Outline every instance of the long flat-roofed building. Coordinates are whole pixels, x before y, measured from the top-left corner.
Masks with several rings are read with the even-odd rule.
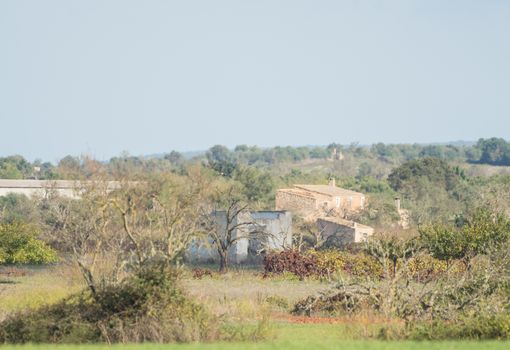
[[[50,191],[56,192],[61,196],[73,198],[79,198],[79,189],[91,184],[91,181],[56,180],[22,180],[0,179],[0,196],[4,196],[10,193],[24,194],[28,197],[39,196],[43,196]],[[120,187],[120,182],[116,181],[109,181],[105,182],[108,191],[110,191]]]

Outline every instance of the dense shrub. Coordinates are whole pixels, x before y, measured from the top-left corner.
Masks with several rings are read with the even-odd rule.
[[[176,277],[174,272],[167,268],[145,269],[119,285],[103,287],[94,295],[87,291],[73,295],[54,305],[46,306],[40,309],[21,312],[10,316],[0,324],[0,343],[77,343],[100,342],[116,343],[139,342],[181,342],[213,339],[218,333],[218,324],[204,309],[187,298],[176,285]]]
[[[316,251],[312,250],[305,253],[309,256],[313,257],[316,262],[317,260],[317,270],[319,274],[323,276],[333,274],[339,272],[344,272],[353,276],[379,278],[382,276],[383,268],[374,258],[362,253],[353,254],[344,251],[336,250]]]
[[[420,239],[425,247],[434,257],[448,262],[454,259],[462,259],[467,262],[476,255],[485,254],[504,245],[510,238],[510,222],[504,214],[498,213],[493,213],[486,209],[480,209],[468,218],[464,218],[456,225],[435,225],[424,227],[420,229]]]
[[[455,322],[450,322],[438,321],[414,324],[409,327],[405,333],[404,338],[415,340],[452,340],[461,339],[480,340],[493,339],[506,340],[510,339],[510,314],[506,313],[489,316],[481,316],[469,318],[464,318]]]
[[[272,273],[281,274],[285,272],[289,272],[293,273],[302,279],[302,278],[319,274],[318,269],[317,260],[312,256],[308,256],[293,250],[288,250],[286,251],[270,253],[264,257],[264,265],[265,275]]]
[[[344,274],[348,276],[378,280],[384,278],[384,266],[374,257],[362,252],[353,253],[337,250],[326,250],[322,251],[310,250],[304,253],[300,253],[295,251],[286,251],[267,255],[264,261],[265,273],[267,275],[271,273],[278,274],[291,273],[302,279],[310,276],[331,278],[338,274]],[[419,282],[425,282],[438,277],[448,270],[446,262],[435,258],[428,254],[419,254],[407,260],[405,268],[410,277]],[[458,273],[463,271],[463,264],[455,264],[450,270],[451,273]],[[399,271],[403,269],[403,264],[399,261],[396,266]],[[393,266],[387,266],[387,269],[393,269]]]
[[[437,277],[441,274],[446,272],[448,268],[446,262],[440,260],[435,258],[428,254],[423,254],[421,255],[415,256],[409,259],[407,263],[407,267],[410,274],[414,279],[420,282],[425,282]]]
[[[57,255],[55,251],[49,247],[42,241],[37,238],[37,233],[34,227],[25,224],[17,223],[9,223],[7,224],[0,224],[0,264],[37,264],[52,263],[57,261]]]

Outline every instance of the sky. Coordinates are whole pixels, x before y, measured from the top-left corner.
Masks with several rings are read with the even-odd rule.
[[[326,145],[330,143],[421,143],[469,140],[494,136],[510,139],[510,1],[506,0],[370,0],[268,0],[180,0],[82,0],[0,0],[0,156],[20,154],[27,158],[54,161],[68,154],[86,154],[103,160],[124,152],[137,155],[206,149],[218,143],[231,147],[240,144],[266,146],[285,145]]]

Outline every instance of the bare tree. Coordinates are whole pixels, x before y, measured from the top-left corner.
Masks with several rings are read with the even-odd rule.
[[[184,254],[189,244],[196,238],[206,233],[201,221],[204,204],[203,196],[205,185],[203,179],[193,179],[169,175],[165,177],[161,177],[143,182],[123,184],[110,198],[110,203],[116,211],[120,220],[123,232],[130,245],[125,259],[133,265],[140,266],[154,259],[161,259],[169,263],[177,262]]]
[[[46,234],[52,245],[58,245],[61,250],[68,252],[79,268],[89,289],[95,294],[97,287],[97,281],[95,277],[95,272],[99,256],[117,242],[116,235],[108,237],[110,233],[107,229],[109,224],[108,205],[107,199],[108,195],[107,183],[102,181],[86,182],[77,185],[76,191],[80,193],[80,199],[73,199],[60,197],[55,193],[49,192],[39,201],[43,214],[43,223],[46,228]]]
[[[224,188],[220,189],[215,192],[213,201],[214,203],[212,212],[205,214],[209,221],[208,230],[208,237],[218,254],[219,258],[219,270],[222,274],[227,271],[229,266],[229,252],[242,240],[248,240],[251,238],[259,238],[270,235],[263,227],[253,220],[249,212],[249,204],[243,200],[239,194],[239,188],[234,184],[229,184]]]
[[[80,269],[90,291],[95,294],[99,283],[116,283],[122,280],[127,274],[155,261],[171,264],[177,263],[183,255],[189,243],[195,238],[206,233],[202,220],[205,202],[202,198],[207,187],[207,177],[196,171],[190,171],[187,176],[169,175],[137,182],[125,181],[116,182],[112,187],[110,182],[99,180],[80,182],[76,199],[62,198],[55,196],[44,199],[40,204],[46,208],[45,222],[48,234],[52,238],[53,244],[61,244]]]

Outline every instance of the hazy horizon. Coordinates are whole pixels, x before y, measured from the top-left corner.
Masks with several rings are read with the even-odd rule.
[[[173,151],[176,151],[184,155],[185,157],[190,158],[200,154],[204,154],[212,147],[218,145],[222,145],[233,151],[236,146],[245,145],[249,147],[258,147],[261,149],[267,149],[275,147],[326,147],[335,141],[328,144],[307,144],[285,145],[262,146],[254,144],[239,144],[230,147],[222,144],[215,144],[203,149],[187,150],[182,150],[174,149],[157,152],[138,154],[133,154],[126,150],[124,150],[105,158],[100,158],[91,152],[84,151],[73,154],[69,153],[54,159],[44,159],[39,157],[31,158],[19,153],[0,155],[1,157],[21,155],[26,159],[30,161],[39,160],[45,162],[57,163],[62,158],[69,155],[79,157],[84,156],[91,157],[99,161],[108,161],[112,158],[127,155],[137,157],[144,157],[148,158],[155,157],[161,157]],[[390,145],[407,144],[416,144],[421,146],[428,145],[446,145],[463,146],[474,145],[478,140],[456,140],[454,141],[439,142],[407,143],[395,143],[389,142],[384,144]],[[348,147],[354,144],[361,147],[370,147],[378,142],[364,144],[353,142],[348,144],[335,142],[344,147]]]
[[[236,1],[125,1],[5,0],[0,3],[0,119],[1,124],[0,156],[19,154],[30,160],[39,159],[53,162],[68,154],[77,155],[86,153],[104,161],[125,151],[133,155],[159,154],[175,150],[182,152],[203,151],[217,143],[232,148],[240,143],[262,147],[360,143],[448,143],[458,139],[473,142],[480,138],[497,137],[509,139],[510,101],[510,2],[501,0],[475,1],[445,0],[275,1],[240,2]]]

